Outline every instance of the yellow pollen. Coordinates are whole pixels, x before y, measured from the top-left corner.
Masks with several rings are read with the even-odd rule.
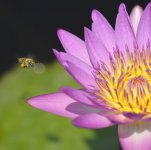
[[[96,79],[96,81],[99,87],[99,89],[95,94],[100,102],[109,108],[119,112],[127,112],[141,114],[139,113],[147,114],[151,113],[151,53],[148,49],[141,52],[140,53],[137,49],[133,54],[131,54],[128,49],[126,52],[126,56],[123,57],[123,54],[117,50],[114,54],[114,58],[110,57],[110,66],[108,67],[104,64],[102,63]]]

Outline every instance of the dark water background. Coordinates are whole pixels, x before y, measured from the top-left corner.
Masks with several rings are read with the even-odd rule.
[[[138,4],[144,7],[150,1],[140,1],[136,0],[130,1],[126,0],[120,1],[122,0],[42,0],[1,0],[0,3],[0,75],[4,72],[9,69],[17,63],[17,57],[32,56],[41,62],[49,62],[53,61],[54,57],[51,51],[52,47],[62,50],[62,48],[57,37],[56,32],[58,28],[63,28],[83,38],[83,27],[85,26],[90,27],[91,21],[91,11],[95,8],[102,12],[112,25],[114,26],[115,19],[118,9],[119,3],[124,2],[127,6],[128,13],[134,5]]]

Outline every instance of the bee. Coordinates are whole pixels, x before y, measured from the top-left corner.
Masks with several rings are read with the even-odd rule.
[[[26,58],[22,57],[24,58],[18,58],[18,62],[19,62],[21,68],[25,68],[32,67],[35,65],[35,61],[31,58]]]

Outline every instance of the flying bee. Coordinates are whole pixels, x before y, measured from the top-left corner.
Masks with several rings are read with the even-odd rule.
[[[35,61],[31,58],[26,58],[22,57],[24,58],[18,58],[18,62],[19,62],[21,68],[25,68],[32,67],[35,65]]]

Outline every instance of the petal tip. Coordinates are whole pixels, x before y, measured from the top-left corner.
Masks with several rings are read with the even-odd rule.
[[[130,14],[130,18],[133,18],[137,16],[138,17],[139,15],[139,20],[143,11],[143,8],[139,5],[135,5],[132,9],[131,13]]]
[[[61,54],[62,53],[57,50],[53,48],[52,50],[57,59],[61,61],[59,62],[62,62],[60,56]]]
[[[57,30],[57,34],[59,38],[65,34],[63,33],[67,32],[63,29],[59,28]]]
[[[119,12],[120,12],[126,9],[126,5],[123,3],[122,2],[119,6]]]
[[[91,17],[93,21],[97,20],[98,16],[98,12],[99,14],[98,10],[94,9],[93,8],[91,15]]]
[[[78,118],[77,118],[73,120],[72,123],[73,125],[77,127],[82,128],[82,126],[80,126],[78,122]]]
[[[151,10],[151,2],[149,2],[146,7],[145,10],[150,12]]]
[[[57,33],[64,31],[63,29],[59,28],[57,29]]]
[[[91,17],[94,22],[97,21],[95,22],[100,21],[104,21],[106,19],[104,17],[98,10],[94,9],[92,11]]]
[[[37,102],[34,98],[30,98],[27,100],[27,104],[31,105],[29,106],[37,107]]]
[[[138,4],[134,6],[134,9],[139,10],[141,10],[142,12],[143,8],[139,5]]]
[[[91,128],[86,126],[90,126],[88,125],[87,124],[85,121],[81,121],[81,119],[82,118],[78,117],[74,119],[73,118],[72,123],[73,125],[79,128]]]
[[[91,32],[91,30],[89,28],[85,27],[84,28],[84,32],[85,40],[86,40]]]
[[[55,48],[52,48],[52,51],[55,52],[53,53],[58,52]]]
[[[151,7],[151,3],[150,1],[147,5],[147,7]]]
[[[84,33],[87,33],[91,30],[89,28],[85,27],[84,28]]]

